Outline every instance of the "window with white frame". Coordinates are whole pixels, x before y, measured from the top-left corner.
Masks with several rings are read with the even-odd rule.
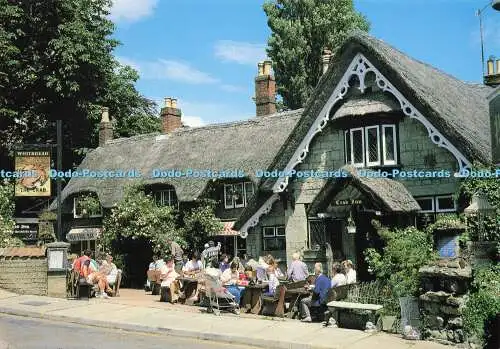
[[[285,226],[271,226],[269,227],[263,227],[263,251],[282,251],[286,250],[286,243]]]
[[[456,212],[456,206],[455,201],[452,194],[447,194],[449,195],[444,195],[424,197],[418,197],[415,199],[422,209],[421,213],[431,213],[452,212]]]
[[[241,183],[227,184],[224,185],[224,206],[226,209],[235,208],[239,208],[247,206],[248,203],[254,193],[254,188],[252,182],[239,182]]]
[[[346,164],[350,164],[358,167],[365,167],[389,165],[393,165],[397,164],[397,149],[396,126],[391,124],[385,125],[376,125],[349,129],[344,132],[345,148],[345,160]]]
[[[101,217],[103,216],[102,207],[97,197],[86,195],[73,198],[73,214],[74,218],[90,218]]]
[[[438,215],[448,212],[456,212],[456,204],[451,193],[446,195],[433,196],[421,197],[416,197],[415,199],[420,206],[421,210],[417,218],[417,229],[424,229],[427,225],[432,223],[436,221]]]
[[[176,196],[175,189],[165,189],[167,190],[162,190],[154,192],[154,197],[155,201],[158,206],[176,206],[178,201]]]

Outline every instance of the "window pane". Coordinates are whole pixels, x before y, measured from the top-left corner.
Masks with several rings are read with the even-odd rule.
[[[450,196],[446,196],[448,197],[438,197],[437,200],[437,209],[440,210],[454,210],[455,208],[454,201],[452,197]]]
[[[254,193],[253,184],[252,182],[246,182],[245,185],[245,193],[246,203],[248,203],[251,199]]]
[[[264,241],[264,250],[267,251],[277,251],[286,250],[286,243],[284,238],[265,238]]]
[[[350,135],[349,131],[345,131],[345,158],[346,164],[350,164],[351,162],[351,146]]]
[[[236,207],[239,207],[244,206],[244,190],[243,183],[238,183],[233,186],[234,190],[234,202]]]
[[[285,228],[283,227],[277,227],[276,230],[276,236],[285,236]]]
[[[224,187],[225,203],[225,208],[234,207],[233,197],[232,192],[232,185],[225,185]]]
[[[367,161],[371,163],[374,162],[379,162],[379,148],[378,131],[378,127],[374,127],[372,128],[368,128],[366,129],[367,137],[368,157]]]
[[[394,133],[395,127],[393,126],[389,127],[385,126],[384,129],[385,142],[384,147],[385,152],[384,157],[385,160],[391,161],[395,161],[395,150],[394,152],[395,144]]]
[[[277,242],[277,250],[283,251],[286,250],[286,239],[282,237],[280,238],[276,238]]]
[[[274,227],[264,227],[263,229],[263,233],[264,237],[274,237],[275,235],[275,231]]]
[[[417,202],[420,206],[423,212],[424,211],[432,212],[434,211],[433,204],[433,198],[423,198],[419,199],[416,199]]]
[[[176,195],[175,190],[170,190],[169,193],[169,205],[172,206],[176,206],[177,204],[177,199]]]
[[[357,164],[358,163],[364,163],[364,159],[363,140],[363,134],[362,130],[353,130],[355,131],[351,131],[352,135],[352,139],[353,157],[354,157],[353,162]]]

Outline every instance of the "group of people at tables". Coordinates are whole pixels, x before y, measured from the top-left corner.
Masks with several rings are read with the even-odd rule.
[[[189,256],[183,255],[182,264],[176,263],[174,258],[170,253],[162,259],[155,255],[149,269],[160,271],[161,287],[167,287],[178,293],[180,298],[184,298],[190,295],[184,294],[183,280],[187,278],[194,278],[198,280],[198,286],[190,299],[193,303],[199,301],[200,293],[204,286],[203,281],[203,274],[209,275],[220,281],[223,287],[234,296],[234,301],[239,304],[248,302],[242,302],[248,286],[257,283],[265,283],[267,286],[261,295],[273,297],[281,281],[297,282],[306,280],[310,275],[307,265],[302,261],[298,252],[293,254],[292,261],[285,274],[280,270],[277,260],[271,255],[254,260],[244,255],[240,258],[235,256],[231,261],[229,255],[224,255],[220,258],[200,258],[199,254],[195,252]],[[311,322],[310,308],[324,303],[330,288],[350,284],[356,282],[356,272],[350,259],[340,263],[334,263],[332,270],[332,280],[323,274],[323,268],[321,263],[316,263],[314,268],[315,280],[314,285],[306,284],[305,288],[311,292],[311,296],[303,298],[300,303],[300,313],[304,322]],[[179,283],[180,290],[175,289]]]
[[[113,262],[113,257],[109,254],[104,255],[103,258],[93,259],[91,250],[85,250],[82,256],[75,258],[72,264],[72,270],[76,271],[82,279],[83,278],[90,285],[97,286],[96,298],[109,298],[109,296],[112,292],[112,288],[117,279],[118,272],[118,268]]]

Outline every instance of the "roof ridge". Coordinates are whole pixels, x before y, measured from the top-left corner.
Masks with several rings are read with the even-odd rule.
[[[220,129],[243,125],[247,124],[248,125],[265,122],[271,119],[274,121],[275,119],[301,113],[303,108],[280,112],[260,117],[256,117],[254,116],[248,119],[218,123],[214,123],[197,127],[189,127],[176,129],[170,134],[165,134],[157,132],[132,136],[130,137],[122,137],[108,141],[105,145],[116,144],[128,141],[146,139],[154,139],[159,136],[164,136],[164,138],[168,138],[172,136],[213,129]]]

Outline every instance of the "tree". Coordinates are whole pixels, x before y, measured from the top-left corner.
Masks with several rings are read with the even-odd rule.
[[[193,250],[199,252],[203,250],[203,246],[207,241],[211,235],[221,232],[223,228],[221,221],[215,215],[215,202],[207,199],[199,201],[196,206],[192,208],[184,215],[183,220],[184,225],[183,230],[184,239],[189,247]]]
[[[102,249],[112,252],[118,252],[114,247],[120,240],[129,239],[142,239],[147,242],[154,252],[162,254],[170,248],[166,242],[169,238],[176,240],[181,240],[182,232],[177,225],[177,213],[172,207],[166,206],[157,206],[154,200],[150,195],[146,195],[141,186],[137,185],[127,188],[123,199],[111,212],[104,220],[104,227],[101,239]]]
[[[268,40],[267,54],[272,59],[277,86],[277,91],[283,97],[284,108],[295,109],[303,107],[318,82],[321,75],[321,57],[324,47],[334,51],[342,45],[351,29],[369,30],[369,23],[363,15],[355,11],[352,0],[268,0],[264,5],[264,10],[268,18],[268,25],[272,32]]]
[[[110,0],[35,0],[31,1],[15,0],[0,0],[0,97],[0,153],[7,154],[14,143],[55,143],[56,131],[52,121],[63,119],[64,167],[71,167],[81,159],[73,153],[76,148],[95,147],[97,143],[98,124],[100,120],[99,105],[108,107],[117,124],[117,136],[127,136],[138,133],[156,131],[159,124],[153,104],[138,93],[134,86],[138,76],[132,68],[121,66],[113,56],[113,51],[120,43],[112,37],[114,24],[105,17],[109,14]]]
[[[13,232],[15,224],[13,219],[14,207],[14,203],[13,199],[14,195],[14,185],[5,181],[4,183],[0,182],[0,248],[3,248],[12,246],[16,247],[23,246],[23,244],[21,240],[13,236]]]

